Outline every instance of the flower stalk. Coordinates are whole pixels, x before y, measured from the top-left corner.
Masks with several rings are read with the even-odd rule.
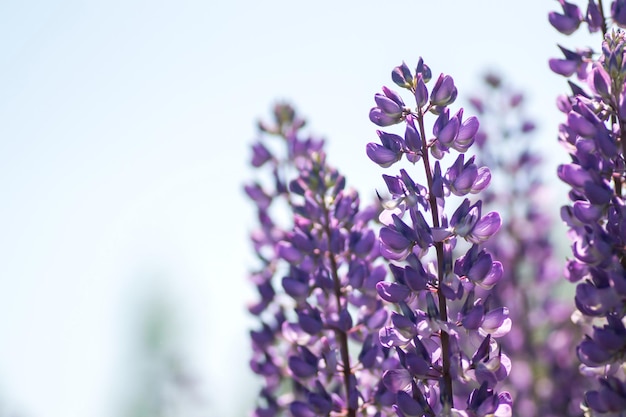
[[[578,17],[576,28],[585,24],[591,33],[602,28],[603,40],[601,52],[597,54],[571,54],[564,60],[551,60],[551,68],[562,75],[570,76],[576,73],[581,86],[570,81],[572,95],[560,97],[559,106],[568,119],[560,127],[559,141],[571,157],[571,163],[559,165],[557,174],[570,188],[569,197],[572,202],[561,209],[561,217],[570,229],[573,258],[568,260],[566,267],[566,277],[577,284],[575,302],[578,310],[575,319],[586,334],[577,347],[577,355],[588,382],[581,407],[585,416],[622,417],[626,408],[626,376],[624,372],[626,345],[626,329],[624,325],[626,308],[623,284],[626,276],[625,249],[626,202],[623,197],[626,149],[624,115],[626,88],[625,48],[626,37],[621,29],[609,31],[603,3],[589,0],[588,10],[595,10],[602,21],[601,26],[591,13]],[[610,19],[613,25],[622,28],[626,27],[626,1],[614,0],[610,8]],[[575,4],[562,3],[574,19],[577,8]],[[553,22],[553,26],[563,33],[570,34],[562,26]],[[573,72],[563,70],[566,65],[571,65]]]
[[[404,136],[379,130],[380,143],[369,143],[365,149],[371,160],[386,169],[405,158],[413,167],[422,158],[425,181],[424,186],[414,181],[405,168],[396,176],[382,175],[392,198],[382,204],[385,209],[379,218],[383,225],[379,235],[382,256],[387,259],[394,280],[377,283],[378,294],[393,308],[390,325],[380,329],[380,343],[395,352],[402,367],[386,371],[382,381],[397,395],[393,408],[399,417],[416,415],[441,416],[510,415],[512,401],[508,393],[497,394],[493,388],[507,376],[510,363],[499,347],[495,339],[507,333],[511,324],[506,308],[493,306],[487,293],[499,280],[502,274],[501,266],[481,247],[500,228],[500,217],[496,211],[482,217],[480,200],[471,202],[467,195],[480,193],[490,182],[490,173],[487,168],[475,166],[473,157],[466,162],[463,154],[472,146],[479,122],[475,117],[464,119],[462,108],[451,117],[449,107],[457,98],[457,90],[450,76],[441,74],[429,93],[427,85],[431,78],[431,71],[420,58],[414,73],[404,63],[393,70],[392,77],[395,84],[411,92],[415,99],[415,108],[407,107],[399,94],[387,87],[375,96],[376,107],[370,110],[370,121],[382,127],[404,123]],[[438,116],[433,125],[433,137],[428,139],[424,117],[430,112]],[[442,161],[452,150],[458,153],[456,161],[443,173]],[[446,213],[446,202],[452,203],[451,196],[466,197],[453,212]],[[454,252],[464,246],[466,241],[464,256]],[[430,224],[423,216],[430,211]],[[430,156],[437,159],[432,166]]]

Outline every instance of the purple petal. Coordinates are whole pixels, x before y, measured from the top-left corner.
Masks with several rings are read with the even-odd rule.
[[[441,74],[438,79],[431,93],[430,99],[431,103],[437,106],[446,106],[454,102],[456,98],[458,93],[453,80],[451,76],[447,75]]]
[[[404,141],[408,149],[414,152],[421,152],[422,144],[422,139],[415,126],[411,115],[406,118],[406,128],[405,132]]]
[[[603,21],[602,14],[595,0],[589,0],[587,10],[585,15],[585,19],[588,25],[590,33],[596,32],[602,28]]]
[[[611,358],[611,353],[601,348],[594,342],[591,339],[587,338],[577,346],[577,353],[578,357],[582,363],[589,366],[594,367],[600,366],[607,363]]]
[[[404,61],[400,66],[395,67],[392,73],[392,79],[395,84],[403,88],[410,88],[413,84],[413,77],[409,68]]]
[[[390,116],[382,111],[379,107],[375,107],[370,110],[369,117],[372,122],[377,125],[383,127],[392,125],[396,124],[401,121],[402,117],[394,117]]]
[[[549,68],[554,72],[558,74],[563,76],[568,77],[572,76],[578,69],[579,63],[571,60],[553,58],[549,60]]]
[[[483,242],[487,240],[492,236],[500,229],[501,223],[501,218],[497,212],[491,212],[479,219],[475,226],[467,237],[467,240],[473,243],[479,243]]]
[[[380,231],[380,239],[383,244],[391,249],[396,251],[400,251],[404,250],[408,248],[412,245],[412,241],[406,238],[403,234],[396,230],[389,227],[383,227]]]
[[[375,101],[378,107],[384,113],[391,117],[396,117],[402,114],[402,107],[397,103],[383,94],[375,94]]]
[[[568,114],[568,124],[573,131],[579,135],[586,138],[592,138],[595,134],[597,129],[596,126],[586,119],[580,114],[573,111]]]
[[[295,401],[290,404],[289,409],[291,414],[295,417],[317,417],[318,415],[309,405],[303,402],[299,401]]]
[[[380,281],[376,286],[377,291],[380,297],[384,300],[389,302],[396,303],[403,301],[409,296],[410,292],[409,288],[401,284],[396,283],[392,283],[385,281]]]
[[[501,262],[497,261],[492,263],[492,267],[490,271],[483,280],[477,283],[480,286],[486,289],[490,289],[502,278],[503,272],[503,267]]]
[[[458,141],[466,141],[474,137],[478,131],[479,127],[479,123],[478,119],[474,116],[472,116],[465,120],[460,126],[457,138]]]
[[[385,326],[379,330],[379,340],[381,345],[387,348],[390,348],[396,346],[400,347],[405,346],[409,343],[411,339],[402,334],[397,328]]]
[[[428,101],[428,90],[424,81],[422,74],[417,74],[417,83],[415,91],[415,95],[416,103],[419,108],[423,107]]]
[[[389,167],[401,159],[402,153],[400,152],[395,152],[381,145],[374,143],[369,143],[366,147],[366,152],[368,157],[374,162],[380,166],[384,168]]]
[[[289,368],[294,375],[299,378],[309,378],[317,373],[317,366],[307,362],[298,356],[291,356],[288,360],[288,364]]]
[[[397,391],[397,405],[406,417],[420,417],[424,415],[424,410],[422,406],[408,394],[404,391]]]
[[[481,325],[483,321],[484,315],[484,307],[481,303],[471,308],[463,317],[461,321],[462,326],[466,329],[471,330],[477,330]]]
[[[408,371],[404,369],[392,369],[384,372],[382,379],[384,384],[387,389],[393,392],[403,391],[409,388],[413,380],[412,377]]]
[[[622,28],[626,28],[626,1],[622,0],[613,0],[611,7],[611,16],[613,20],[618,26]]]

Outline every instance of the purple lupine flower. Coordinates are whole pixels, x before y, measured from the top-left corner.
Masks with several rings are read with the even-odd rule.
[[[261,133],[279,137],[287,146],[286,156],[274,155],[268,146],[262,141],[257,141],[252,147],[252,166],[269,170],[272,179],[264,183],[258,181],[243,188],[256,205],[260,228],[251,234],[255,250],[261,264],[259,269],[250,274],[251,281],[256,285],[260,300],[249,306],[249,311],[260,318],[260,329],[251,331],[253,354],[250,364],[252,370],[264,378],[264,385],[259,395],[260,404],[254,412],[255,416],[272,416],[279,415],[284,406],[280,402],[278,396],[286,377],[285,371],[287,364],[276,349],[276,344],[281,341],[284,325],[286,321],[284,308],[276,298],[281,286],[276,283],[276,273],[282,259],[299,255],[280,243],[286,236],[290,224],[282,224],[274,222],[271,213],[272,208],[288,199],[286,180],[280,173],[286,169],[301,164],[304,156],[322,148],[322,141],[310,138],[305,138],[298,134],[304,123],[296,114],[291,106],[284,104],[277,104],[273,110],[275,124],[259,123],[259,129]],[[307,290],[302,288],[303,274],[293,270],[291,278],[283,280],[283,285],[291,294],[301,295]]]
[[[496,211],[483,215],[480,200],[466,198],[456,209],[446,211],[446,202],[452,202],[451,195],[465,197],[471,194],[478,195],[489,185],[491,177],[488,168],[476,166],[474,156],[467,159],[463,155],[474,142],[479,122],[475,117],[464,118],[462,109],[451,115],[449,107],[456,99],[458,93],[452,77],[441,74],[429,94],[427,85],[431,72],[420,57],[415,75],[407,73],[408,67],[404,63],[392,71],[392,78],[397,85],[410,91],[415,99],[416,108],[405,107],[402,118],[395,121],[405,123],[404,136],[388,132],[383,134],[394,138],[393,150],[385,160],[385,168],[398,163],[404,155],[412,165],[422,160],[427,181],[422,184],[415,182],[404,168],[397,176],[383,175],[391,199],[383,203],[379,241],[381,254],[387,259],[393,280],[379,282],[376,286],[380,298],[397,310],[391,314],[391,320],[379,330],[380,344],[395,354],[396,366],[384,372],[383,383],[392,394],[391,403],[396,416],[511,416],[511,400],[508,393],[497,394],[496,387],[508,374],[511,368],[510,360],[501,351],[496,340],[508,332],[511,326],[508,310],[492,302],[487,294],[502,276],[501,265],[482,249],[482,245],[500,228],[500,218]],[[376,144],[367,144],[366,151],[371,160],[381,166],[383,150]],[[425,124],[426,114],[430,111],[439,115],[433,124],[431,139],[427,136]],[[453,151],[460,153],[450,167],[442,168],[443,156]],[[370,114],[388,114],[377,95],[375,99],[377,105]],[[483,296],[475,297],[476,289],[482,286]],[[457,252],[463,248],[468,251],[465,255]],[[438,159],[432,166],[430,156]]]
[[[596,391],[591,391],[586,394],[585,402],[591,410],[596,410],[601,413],[613,415],[619,413],[623,413],[623,410],[626,409],[626,384],[622,381],[614,377],[609,377],[600,380],[600,388]]]
[[[383,90],[383,94],[377,93],[375,99],[377,106],[371,109],[370,114],[370,120],[374,123],[382,127],[392,125],[398,123],[403,120],[406,112],[403,100],[398,94],[384,86]]]
[[[550,58],[549,63],[550,69],[557,74],[568,77],[576,73],[579,79],[585,79],[589,71],[589,66],[591,59],[592,51],[588,48],[572,51],[559,45],[559,47],[565,58]]]
[[[475,157],[471,157],[466,163],[464,160],[464,153],[459,155],[453,165],[448,168],[444,177],[446,186],[451,193],[458,196],[463,196],[469,193],[475,194],[486,188],[490,182],[491,174],[489,170],[485,167],[479,167],[474,163]]]
[[[571,34],[577,30],[583,18],[582,14],[577,5],[567,2],[563,0],[559,0],[563,10],[563,13],[551,12],[549,14],[549,20],[552,26],[560,32],[567,35]]]
[[[345,178],[327,164],[321,141],[302,136],[303,123],[290,106],[280,104],[274,109],[275,125],[260,123],[260,130],[284,142],[286,150],[282,155],[270,151],[271,147],[260,141],[253,145],[253,166],[266,169],[272,176],[273,188],[259,181],[245,187],[246,193],[256,203],[261,229],[253,233],[254,246],[262,266],[250,276],[256,285],[261,300],[250,307],[250,312],[259,318],[260,326],[250,332],[253,348],[250,366],[264,380],[258,405],[252,415],[259,417],[287,415],[302,417],[336,414],[378,417],[392,413],[391,394],[382,381],[383,372],[399,365],[379,341],[379,330],[388,324],[390,314],[377,294],[382,291],[377,284],[385,279],[385,267],[376,264],[380,254],[375,234],[368,226],[379,211],[372,207],[361,210],[359,196],[354,190],[346,188]],[[404,142],[381,133],[382,146],[391,149]],[[282,222],[272,221],[272,212],[279,203],[290,216],[281,215]],[[395,110],[388,100],[378,99],[389,115]],[[390,245],[400,247],[403,238],[390,237]],[[384,89],[389,100],[400,100],[395,94]],[[389,297],[400,298],[395,288],[389,288]],[[399,236],[408,231],[398,222]],[[371,157],[376,158],[380,151],[376,149]]]
[[[585,20],[588,25],[589,32],[592,33],[603,29],[605,24],[601,9],[595,0],[589,0],[587,10],[586,8]]]
[[[602,30],[604,38],[600,56],[592,62],[589,76],[581,80],[584,84],[575,88],[572,95],[561,101],[559,108],[567,114],[567,120],[560,128],[559,140],[571,157],[571,163],[558,167],[559,178],[571,187],[569,195],[572,204],[561,209],[562,218],[570,229],[573,259],[568,260],[566,272],[569,281],[578,282],[575,299],[578,311],[574,318],[586,334],[576,349],[582,370],[589,380],[582,407],[586,416],[622,416],[626,405],[620,397],[626,377],[622,370],[625,364],[623,352],[626,347],[626,333],[623,325],[626,303],[621,288],[621,279],[626,273],[626,259],[623,209],[624,205],[623,192],[625,181],[624,112],[620,111],[625,91],[624,48],[625,40],[624,33],[618,30],[610,33],[603,18]],[[612,1],[610,13],[613,25],[626,27],[626,2]],[[603,16],[602,3],[598,2],[598,12]]]
[[[457,96],[457,91],[456,87],[452,78],[448,75],[441,74],[432,90],[430,97],[430,101],[432,105],[446,107],[454,102]],[[418,105],[420,103],[418,100]]]
[[[622,0],[614,0],[611,4],[611,16],[614,23],[618,26],[622,28],[626,28],[626,1]]]
[[[382,167],[388,167],[399,160],[402,155],[402,150],[403,142],[401,136],[386,133],[379,130],[378,134],[382,144],[369,143],[367,147],[367,155],[374,161]]]
[[[473,248],[455,263],[455,272],[477,282],[480,287],[491,281],[492,257],[502,263],[495,275],[500,283],[489,293],[492,301],[507,304],[509,316],[516,325],[500,341],[514,365],[514,370],[503,386],[514,396],[513,415],[536,416],[580,416],[581,389],[585,380],[578,370],[578,365],[571,343],[581,336],[579,329],[569,320],[575,306],[559,298],[561,283],[550,235],[554,222],[548,214],[545,189],[540,174],[542,170],[541,146],[531,138],[533,122],[526,116],[523,95],[510,87],[500,76],[491,73],[484,76],[484,86],[477,97],[470,100],[473,106],[478,102],[482,113],[480,133],[484,134],[476,160],[489,165],[500,181],[485,190],[485,207],[498,208],[506,219],[500,231],[484,245],[491,253]],[[467,307],[468,321],[473,311]],[[560,341],[555,344],[550,338]]]

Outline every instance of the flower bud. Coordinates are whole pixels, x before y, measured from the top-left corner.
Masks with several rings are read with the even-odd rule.
[[[440,75],[431,93],[430,100],[431,104],[438,106],[446,106],[454,102],[456,98],[458,93],[453,81],[452,77],[448,75],[440,74]]]
[[[401,86],[399,87],[410,89],[414,84],[414,80],[410,70],[404,61],[400,66],[395,67],[392,73],[392,79],[396,85]]]
[[[422,108],[428,101],[428,90],[425,83],[424,78],[421,73],[417,75],[417,81],[415,89],[415,95],[416,103],[418,108]]]
[[[420,56],[416,69],[416,76],[421,73],[424,83],[428,83],[431,79],[432,77],[432,73],[429,67],[425,64],[424,63],[422,58]]]

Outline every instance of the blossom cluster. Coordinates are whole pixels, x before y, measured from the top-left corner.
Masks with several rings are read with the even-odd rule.
[[[498,393],[497,386],[510,372],[510,362],[496,341],[510,330],[511,322],[507,308],[494,302],[489,293],[503,276],[502,266],[483,246],[500,229],[501,219],[496,211],[483,214],[481,200],[476,198],[489,184],[492,175],[487,167],[477,165],[473,156],[466,159],[465,154],[474,143],[479,124],[477,117],[465,117],[462,108],[451,115],[450,107],[458,95],[452,76],[441,74],[429,89],[432,74],[430,68],[420,59],[414,72],[404,63],[393,70],[392,78],[396,85],[408,91],[416,105],[407,106],[399,93],[387,87],[375,96],[376,106],[370,110],[370,121],[381,127],[403,124],[402,135],[378,130],[379,142],[367,144],[367,156],[384,169],[405,159],[414,173],[402,168],[397,175],[382,175],[391,198],[383,203],[379,237],[382,255],[388,262],[393,279],[377,284],[378,294],[393,307],[391,324],[380,330],[380,343],[394,349],[402,368],[387,371],[383,377],[397,395],[394,407],[398,415],[511,416],[511,398],[507,392]],[[426,130],[428,115],[433,119],[431,133]],[[421,174],[422,181],[413,180]],[[452,152],[458,156],[451,161]]]
[[[374,204],[364,205],[341,173],[329,163],[323,141],[304,134],[305,121],[286,103],[274,107],[274,123],[259,123],[260,138],[252,147],[252,165],[260,174],[244,189],[256,206],[258,225],[250,236],[260,265],[249,275],[259,294],[249,310],[259,323],[250,333],[252,344],[251,369],[262,379],[254,417],[293,416],[504,417],[509,416],[626,417],[626,52],[626,0],[613,0],[607,9],[600,0],[587,0],[584,5],[558,0],[559,10],[549,13],[547,22],[567,36],[585,26],[600,48],[559,46],[562,56],[548,61],[550,70],[568,79],[570,93],[557,98],[557,107],[566,116],[554,134],[570,159],[554,172],[545,171],[542,142],[532,142],[536,124],[524,113],[524,94],[508,87],[500,76],[487,74],[483,92],[469,99],[469,108],[453,108],[459,95],[453,77],[443,74],[436,77],[421,57],[413,68],[404,63],[392,69],[393,87],[385,86],[376,94],[368,119],[378,127],[376,140],[366,143],[364,155],[385,171]],[[567,184],[569,201],[557,212],[545,201],[549,184],[546,174]],[[552,237],[558,217],[568,227],[566,236]],[[569,240],[572,251],[559,260],[557,245]]]
[[[551,60],[552,70],[567,77],[576,74],[576,82],[570,81],[572,94],[558,98],[559,109],[566,115],[566,121],[559,126],[559,141],[570,156],[571,162],[558,166],[558,177],[570,187],[569,196],[571,203],[562,208],[561,215],[570,230],[572,257],[566,264],[567,279],[577,283],[575,301],[578,311],[574,318],[586,333],[576,348],[582,371],[588,378],[583,404],[585,416],[623,416],[626,409],[626,376],[625,372],[626,334],[625,320],[626,310],[626,203],[623,196],[625,177],[626,133],[626,68],[625,55],[626,37],[621,28],[626,27],[626,2],[613,0],[610,10],[610,22],[619,28],[609,30],[607,18],[601,2],[589,1],[586,15],[573,3],[561,2],[564,12],[551,14],[551,22],[556,29],[565,34],[571,34],[584,24],[590,32],[601,32],[603,39],[601,51],[573,51],[563,49],[566,58]]]
[[[250,311],[261,318],[261,327],[251,332],[253,348],[251,368],[265,380],[254,415],[260,417],[281,415],[285,412],[297,417],[304,417],[334,414],[352,416],[380,416],[388,393],[380,377],[385,369],[393,365],[388,361],[388,354],[378,342],[378,331],[390,318],[377,295],[376,286],[386,275],[384,267],[376,263],[379,253],[375,232],[369,227],[379,210],[374,206],[361,208],[358,193],[346,187],[345,178],[327,163],[322,142],[302,137],[301,130],[304,124],[288,105],[278,105],[275,110],[277,126],[261,125],[262,131],[280,137],[285,147],[286,158],[281,158],[260,141],[253,146],[253,166],[268,168],[275,184],[272,188],[256,183],[245,188],[257,204],[260,229],[252,234],[256,251],[261,261],[261,268],[250,276],[258,289],[260,301],[250,307]],[[279,227],[272,222],[269,211],[282,202],[287,210],[282,219],[289,218],[291,223]]]

